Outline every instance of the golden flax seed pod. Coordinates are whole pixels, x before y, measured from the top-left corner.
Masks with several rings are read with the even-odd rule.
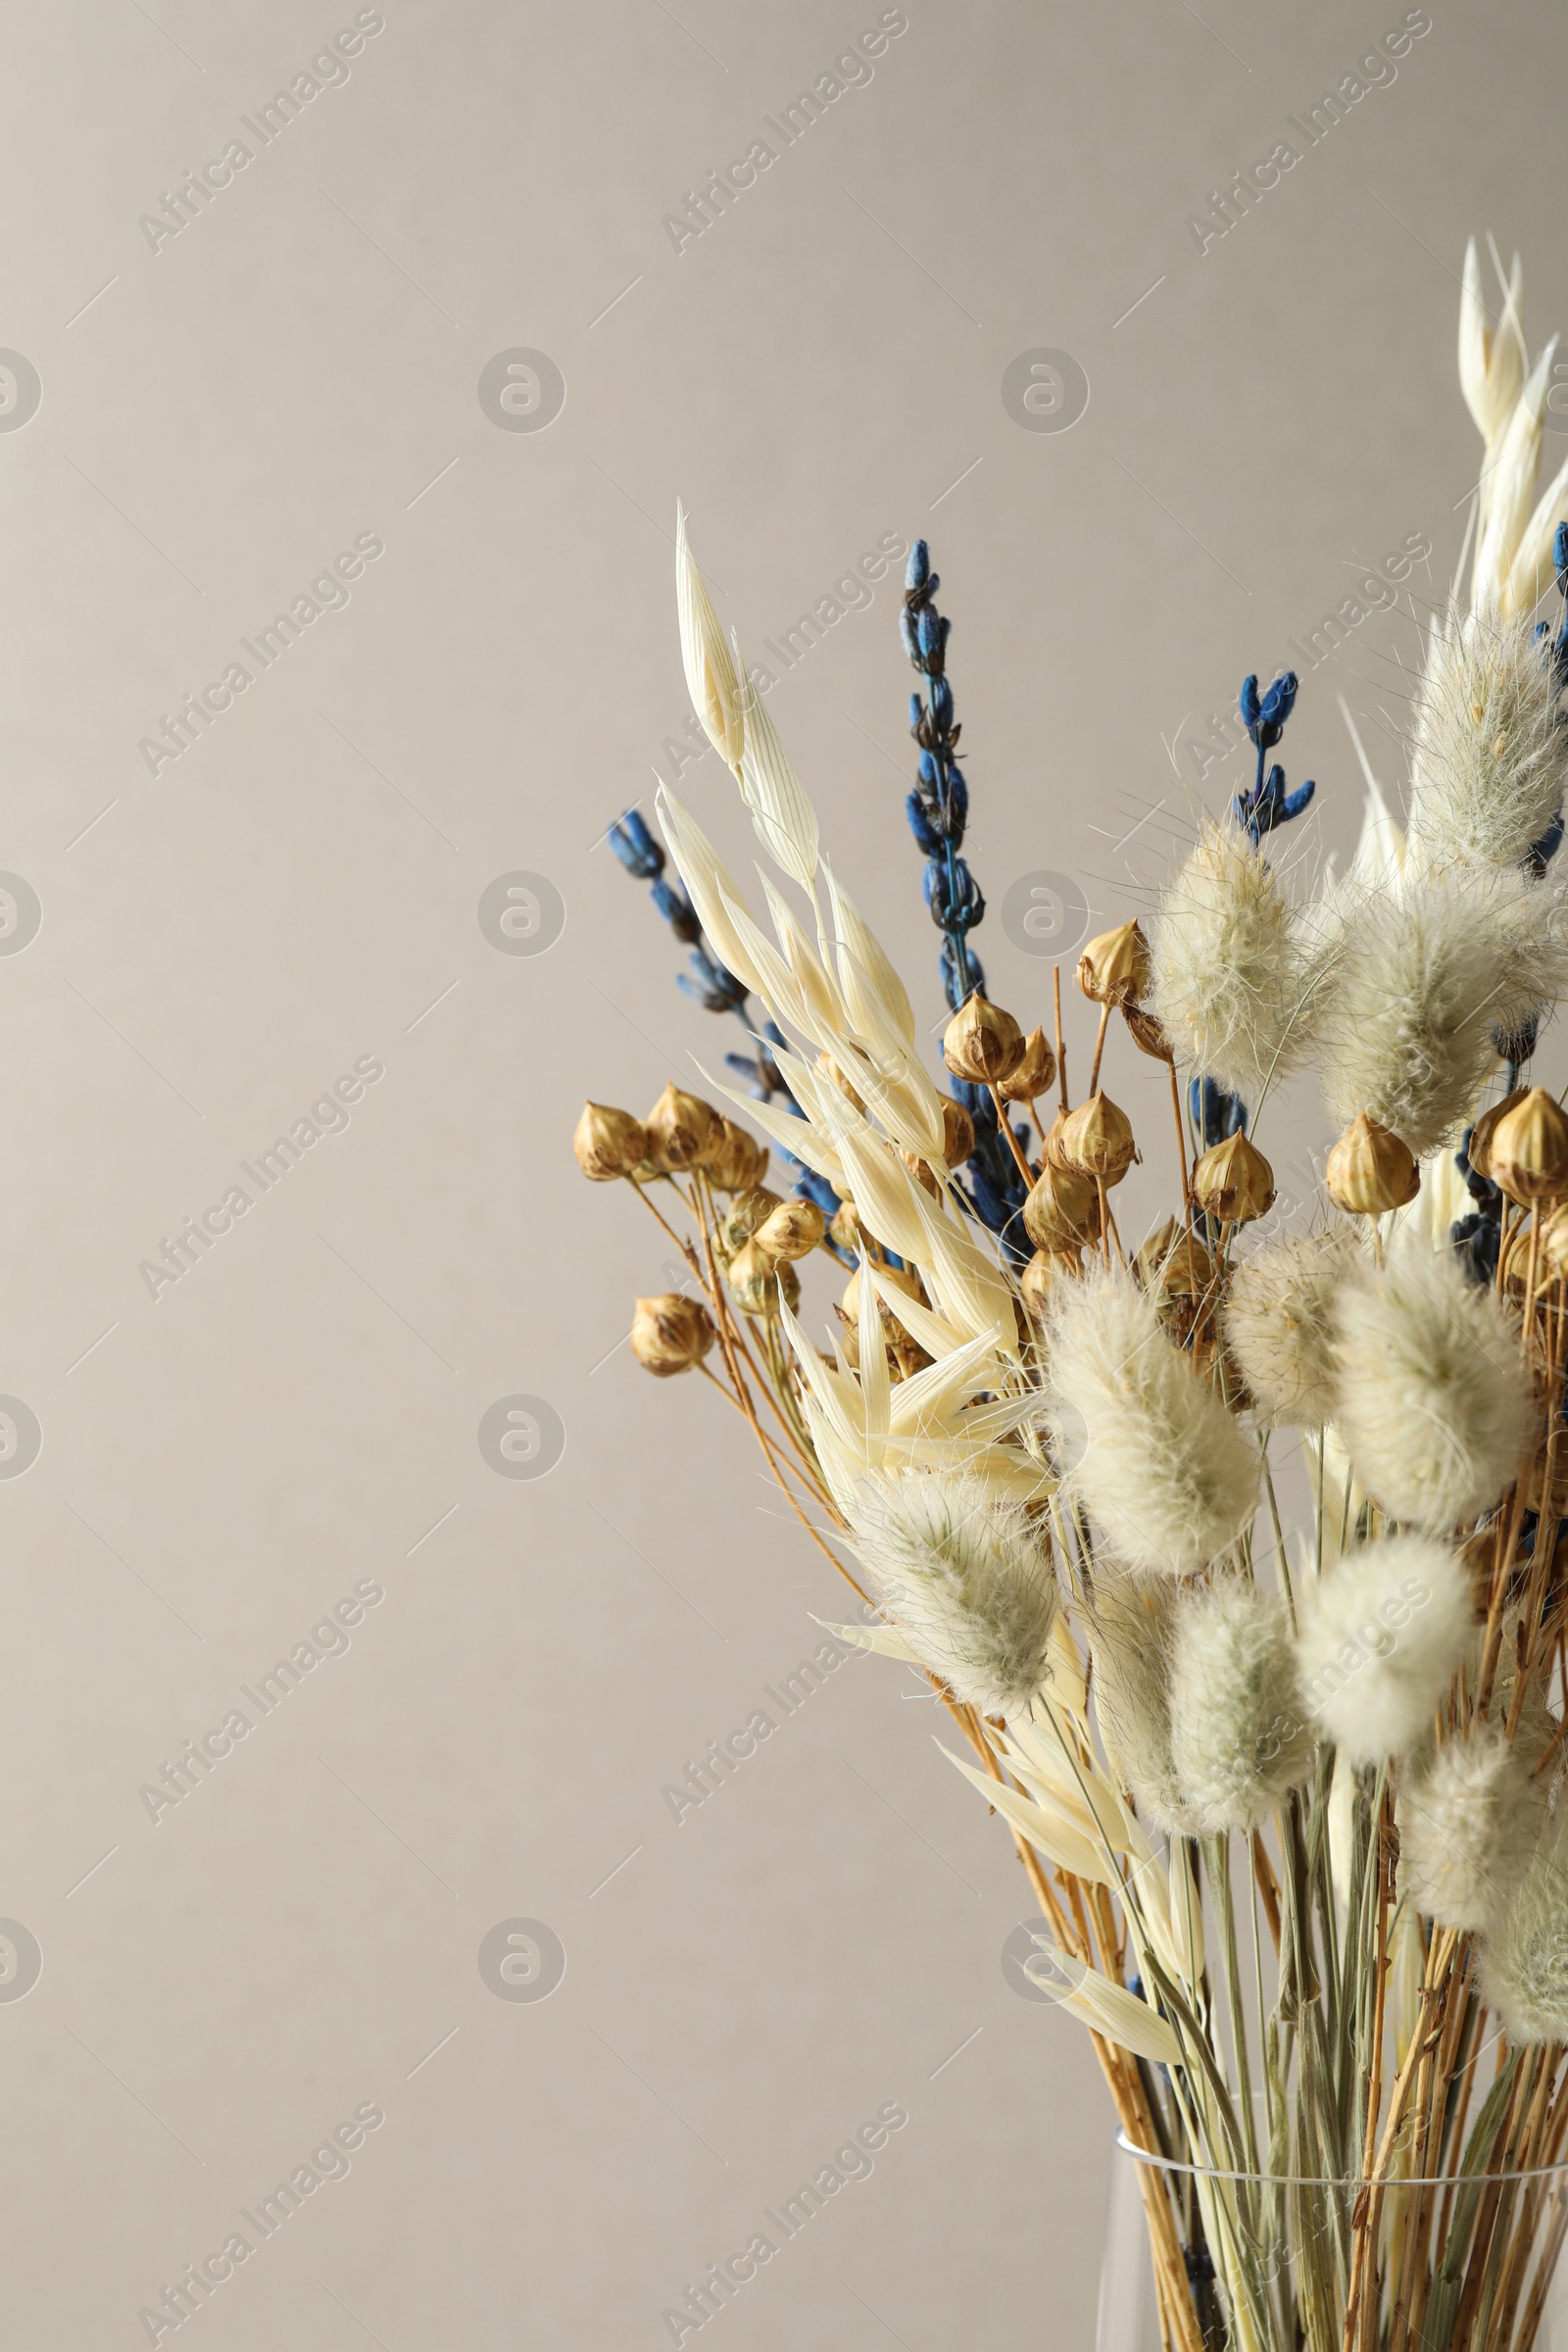
[[[1488,1153],[1491,1177],[1514,1202],[1527,1206],[1561,1200],[1568,1192],[1568,1117],[1546,1089],[1533,1088],[1497,1121],[1491,1134]]]
[[[1174,1052],[1159,1021],[1153,1014],[1133,1004],[1124,1004],[1121,1007],[1124,1021],[1135,1044],[1146,1054],[1169,1064],[1174,1062]]]
[[[1335,1204],[1348,1214],[1378,1215],[1404,1205],[1416,1197],[1420,1184],[1420,1168],[1404,1142],[1396,1134],[1363,1111],[1333,1146],[1327,1160],[1326,1188]]]
[[[1061,1139],[1070,1113],[1058,1108],[1051,1127],[1042,1135],[1042,1163],[1066,1171],[1070,1169],[1070,1164],[1063,1154]]]
[[[817,1072],[842,1093],[858,1112],[864,1114],[866,1106],[863,1099],[831,1055],[824,1051],[818,1054],[816,1064]]]
[[[645,1121],[651,1144],[650,1156],[662,1170],[678,1172],[704,1165],[721,1145],[723,1121],[709,1103],[669,1083]]]
[[[1529,1277],[1532,1242],[1531,1220],[1527,1218],[1516,1222],[1499,1247],[1499,1281],[1504,1290],[1522,1293]],[[1537,1248],[1537,1286],[1547,1276],[1539,1242]]]
[[[1270,1164],[1243,1133],[1239,1132],[1205,1152],[1195,1166],[1192,1182],[1193,1200],[1201,1210],[1225,1223],[1245,1223],[1266,1214],[1276,1197]]]
[[[919,1303],[923,1299],[918,1276],[908,1268],[879,1263],[875,1269],[880,1288],[898,1291]],[[839,1312],[852,1327],[858,1323],[861,1270],[858,1266],[844,1291],[839,1302]],[[884,1317],[891,1311],[879,1298]]]
[[[897,1317],[883,1298],[877,1299],[882,1334],[891,1373],[897,1381],[908,1378],[932,1361]],[[845,1290],[837,1309],[846,1326],[840,1340],[847,1359],[856,1370],[859,1368],[859,1309],[861,1269],[858,1268]],[[878,1283],[922,1303],[927,1303],[917,1275],[908,1269],[877,1264]]]
[[[1482,1178],[1492,1180],[1491,1155],[1491,1141],[1500,1120],[1525,1100],[1528,1089],[1516,1088],[1478,1117],[1472,1127],[1468,1152],[1471,1167]]]
[[[707,1354],[716,1335],[705,1304],[678,1292],[635,1299],[630,1344],[637,1360],[657,1377],[667,1377],[693,1369]]]
[[[930,1365],[934,1360],[896,1320],[884,1314],[884,1326],[891,1362],[890,1367],[895,1384],[910,1378]]]
[[[1032,1102],[1050,1090],[1056,1076],[1056,1056],[1042,1028],[1038,1027],[1026,1038],[1024,1056],[1008,1076],[998,1083],[998,1091],[1004,1101],[1012,1102]]]
[[[1553,1209],[1543,1221],[1540,1234],[1540,1278],[1557,1280],[1568,1278],[1568,1202]]]
[[[971,1156],[975,1147],[975,1131],[970,1113],[964,1105],[948,1097],[943,1103],[944,1127],[944,1158],[950,1171],[959,1166]]]
[[[1045,1324],[1053,1292],[1059,1283],[1078,1279],[1081,1273],[1081,1261],[1077,1250],[1037,1249],[1020,1275],[1020,1289],[1027,1315],[1037,1330]]]
[[[752,1236],[753,1247],[778,1264],[806,1258],[821,1242],[826,1230],[826,1221],[820,1207],[810,1200],[794,1199],[780,1203]]]
[[[725,1215],[719,1223],[717,1237],[721,1251],[727,1256],[738,1250],[780,1205],[780,1197],[765,1187],[759,1187],[735,1195]]]
[[[1124,1112],[1101,1092],[1068,1114],[1060,1129],[1057,1152],[1069,1169],[1102,1180],[1107,1187],[1120,1182],[1138,1155],[1131,1125]]]
[[[768,1163],[769,1152],[744,1128],[726,1118],[721,1118],[721,1139],[718,1149],[706,1167],[710,1180],[717,1189],[736,1194],[752,1191],[761,1184]]]
[[[779,1287],[792,1312],[798,1307],[801,1294],[799,1277],[792,1263],[775,1261],[761,1247],[756,1234],[733,1255],[726,1273],[736,1305],[749,1316],[763,1318],[777,1315]]]
[[[1047,1163],[1026,1199],[1021,1213],[1027,1237],[1043,1251],[1075,1251],[1084,1244],[1099,1237],[1099,1195],[1093,1180],[1073,1170],[1056,1168]]]
[[[1026,1049],[1023,1033],[1013,1016],[974,993],[950,1022],[943,1037],[943,1053],[946,1065],[953,1074],[973,1084],[998,1086],[1021,1064]]]
[[[829,1226],[829,1236],[838,1248],[852,1257],[858,1254],[861,1247],[859,1223],[854,1200],[844,1195]]]
[[[1201,1238],[1170,1217],[1147,1239],[1135,1254],[1134,1267],[1144,1289],[1162,1298],[1194,1298],[1205,1294],[1215,1281],[1212,1258]]]
[[[626,1111],[586,1102],[573,1135],[573,1152],[584,1175],[596,1183],[627,1176],[649,1156],[650,1139],[645,1125]]]
[[[1150,977],[1149,950],[1140,926],[1135,919],[1090,941],[1081,954],[1077,969],[1078,987],[1087,998],[1102,1004],[1123,1005],[1137,1002],[1146,994]]]
[[[905,1150],[901,1154],[906,1165],[918,1184],[934,1199],[941,1199],[941,1185],[933,1167],[918,1154]]]

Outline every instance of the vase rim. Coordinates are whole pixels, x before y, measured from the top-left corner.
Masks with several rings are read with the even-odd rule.
[[[1330,2189],[1350,2193],[1373,2185],[1387,2190],[1460,2186],[1469,2181],[1503,2184],[1559,2179],[1568,2186],[1568,2155],[1554,2163],[1520,2170],[1460,2172],[1424,2176],[1393,2174],[1302,2175],[1269,2171],[1237,2170],[1166,2156],[1138,2146],[1119,2129],[1115,2134],[1116,2149],[1137,2163],[1163,2172],[1200,2180],[1280,2187]]]

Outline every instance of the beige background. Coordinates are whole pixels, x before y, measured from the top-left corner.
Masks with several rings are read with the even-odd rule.
[[[1007,884],[1037,867],[1077,875],[1096,914],[1135,906],[1196,804],[1167,754],[1407,533],[1452,565],[1478,447],[1452,379],[1457,272],[1470,228],[1525,248],[1531,342],[1568,318],[1555,180],[1568,41],[1558,10],[1432,4],[1430,33],[1239,225],[1200,256],[1185,220],[1404,14],[1352,5],[932,6],[716,225],[676,255],[661,220],[878,16],[876,7],[635,0],[577,10],[385,1],[385,29],[189,227],[152,252],[137,220],[354,19],[350,6],[105,0],[7,15],[0,340],[38,369],[43,405],[0,443],[1,864],[39,894],[42,930],[0,969],[5,1069],[0,1389],[38,1415],[42,1454],[0,1490],[2,1912],[38,1938],[42,1978],[0,2015],[9,2344],[78,2352],[146,2342],[138,2314],[364,2101],[387,2120],[189,2324],[210,2348],[657,2346],[663,2308],[890,2099],[909,2125],[705,2333],[741,2348],[1004,2352],[1090,2344],[1111,2125],[1078,2027],[1007,1990],[1000,1947],[1029,1907],[1005,1840],[935,1749],[931,1709],[881,1660],[845,1667],[712,1801],[675,1826],[660,1789],[802,1657],[839,1598],[710,1391],[649,1384],[615,1343],[663,1257],[629,1198],[583,1187],[566,1144],[583,1094],[634,1107],[734,1040],[672,990],[670,940],[598,839],[683,722],[669,538],[679,492],[727,625],[776,635],[884,531],[932,536],[976,805],[969,852],[994,907],[977,941],[999,999],[1039,1018],[1045,972],[1002,929]],[[770,702],[851,884],[936,1017],[935,944],[899,805],[910,765],[893,579],[784,679]],[[1349,844],[1360,793],[1335,692],[1392,778],[1415,624],[1381,618],[1306,680],[1286,764],[1320,781],[1324,843]],[[137,744],[363,532],[386,552],[197,745],[151,776]],[[137,1268],[362,1055],[386,1075],[189,1274],[152,1299]],[[366,1577],[386,1598],[190,1796],[152,1822],[137,1791]],[[1070,433],[1021,431],[999,395],[1007,363],[1038,345],[1074,354],[1093,393]],[[546,1480],[497,1477],[475,1442],[485,1408],[519,1391],[554,1404],[568,1446]],[[568,1973],[543,2005],[497,1999],[475,1966],[481,1936],[521,1915],[561,1936]],[[518,867],[552,878],[568,921],[547,956],[500,955],[475,919],[484,887]],[[550,354],[568,390],[548,431],[500,431],[475,395],[484,363],[518,345]],[[743,868],[751,838],[711,754],[681,787]],[[1153,1135],[1159,1101],[1122,1060],[1112,1078]],[[1305,1103],[1278,1159],[1318,1140]]]

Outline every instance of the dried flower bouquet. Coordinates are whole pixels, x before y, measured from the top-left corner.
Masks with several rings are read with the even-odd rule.
[[[954,1723],[954,1761],[1005,1823],[1047,1922],[1039,1969],[1089,2033],[1141,2178],[1165,2344],[1182,2352],[1529,2352],[1568,2218],[1568,1826],[1564,1379],[1568,1343],[1568,1116],[1528,1070],[1541,1024],[1568,986],[1568,903],[1556,864],[1568,765],[1568,629],[1537,618],[1568,582],[1568,469],[1535,495],[1552,346],[1528,363],[1515,267],[1490,322],[1472,245],[1460,312],[1460,384],[1485,440],[1470,586],[1427,618],[1402,830],[1375,796],[1352,869],[1293,897],[1270,851],[1312,795],[1269,761],[1297,699],[1294,675],[1242,690],[1256,777],[1167,881],[1148,932],[1130,920],[1083,950],[1075,984],[1099,1012],[1087,1091],[1072,1101],[1057,979],[1050,1039],[992,1002],[970,940],[985,902],[961,855],[967,805],[935,575],[915,545],[903,616],[920,768],[908,808],[942,943],[947,1092],[923,1065],[909,995],[819,847],[818,823],[752,678],[723,637],[680,525],[676,584],[686,679],[779,879],[761,878],[767,927],[673,792],[659,798],[665,854],[634,813],[613,830],[614,848],[693,952],[689,993],[747,1027],[724,1110],[671,1083],[647,1118],[588,1104],[574,1142],[585,1175],[629,1185],[691,1269],[683,1290],[637,1301],[632,1350],[658,1376],[700,1371],[747,1421],[804,1528],[869,1606],[841,1636],[920,1670]],[[1118,1230],[1112,1197],[1139,1153],[1131,1122],[1100,1083],[1114,1033],[1168,1070],[1171,1112],[1144,1148],[1172,1157],[1171,1214],[1142,1240]],[[1313,1066],[1336,1130],[1317,1209],[1282,1230],[1257,1129],[1276,1087]],[[825,1252],[850,1272],[826,1353],[801,1320],[801,1267]],[[1308,1467],[1309,1506],[1288,1536],[1275,1486],[1282,1433]],[[789,1197],[764,1185],[770,1147],[788,1172]]]

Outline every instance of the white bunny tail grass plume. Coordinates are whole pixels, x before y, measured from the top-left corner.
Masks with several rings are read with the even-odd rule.
[[[1282,1598],[1239,1578],[1227,1578],[1207,1588],[1185,1589],[1177,1597],[1169,1699],[1172,1761],[1187,1809],[1204,1835],[1252,1830],[1312,1769],[1316,1747],[1300,1694],[1288,1614]]]
[[[1238,827],[1207,824],[1198,845],[1167,888],[1150,933],[1152,978],[1149,1002],[1183,1066],[1198,1068],[1254,1103],[1267,1083],[1298,1062],[1308,1048],[1312,967],[1301,933],[1270,863]]]
[[[1512,1898],[1498,1912],[1481,1948],[1480,1984],[1483,1996],[1513,2042],[1531,2043],[1568,2039],[1568,1812],[1559,1807],[1550,1819]]]
[[[1047,1336],[1052,1423],[1057,1458],[1070,1492],[1100,1529],[1112,1553],[1129,1567],[1189,1576],[1225,1549],[1238,1538],[1255,1506],[1259,1480],[1258,1455],[1218,1398],[1164,1335],[1155,1302],[1119,1267],[1055,1287]]]
[[[1328,1105],[1342,1127],[1364,1111],[1395,1132],[1419,1158],[1458,1136],[1496,1058],[1493,1030],[1515,1032],[1563,991],[1568,965],[1556,895],[1518,874],[1458,864],[1436,873],[1409,870],[1386,887],[1349,895],[1344,902],[1333,972],[1315,1024]]]
[[[1494,1503],[1518,1473],[1533,1420],[1532,1391],[1520,1361],[1517,1329],[1494,1295],[1471,1284],[1451,1252],[1424,1260],[1409,1255],[1378,1272],[1364,1271],[1341,1286],[1336,1306],[1337,1399],[1335,1417],[1361,1487],[1389,1516],[1437,1533],[1457,1526]]]
[[[1420,1911],[1440,1925],[1463,1931],[1484,1930],[1510,1900],[1535,1851],[1545,1818],[1544,1785],[1531,1780],[1527,1760],[1494,1722],[1446,1742],[1418,1773],[1403,1782],[1397,1795],[1401,1873],[1405,1889]]]
[[[1471,1633],[1472,1595],[1468,1573],[1454,1552],[1422,1537],[1398,1537],[1353,1550],[1312,1588],[1300,1603],[1297,1661],[1306,1707],[1326,1737],[1354,1763],[1377,1763],[1403,1752],[1430,1730],[1434,1712],[1466,1653]]]
[[[973,1473],[937,1472],[864,1480],[850,1496],[854,1544],[895,1620],[926,1666],[983,1714],[1006,1716],[1024,1710],[1046,1677],[1058,1598],[1049,1550],[1021,1505],[999,1494]]]
[[[1409,834],[1435,866],[1459,858],[1497,868],[1516,867],[1561,808],[1568,760],[1568,732],[1558,723],[1559,693],[1546,646],[1537,642],[1531,614],[1504,619],[1493,612],[1465,613],[1452,607],[1432,632],[1415,709],[1414,787]]]
[[[1145,1822],[1168,1836],[1197,1835],[1199,1826],[1189,1808],[1172,1754],[1169,1693],[1174,1639],[1175,1590],[1165,1579],[1101,1577],[1084,1609],[1089,1628],[1096,1718],[1117,1782],[1131,1793]]]
[[[1236,1267],[1222,1318],[1227,1342],[1250,1392],[1266,1420],[1282,1424],[1316,1428],[1332,1418],[1336,1386],[1334,1298],[1355,1262],[1355,1253],[1342,1226],[1274,1241]]]

